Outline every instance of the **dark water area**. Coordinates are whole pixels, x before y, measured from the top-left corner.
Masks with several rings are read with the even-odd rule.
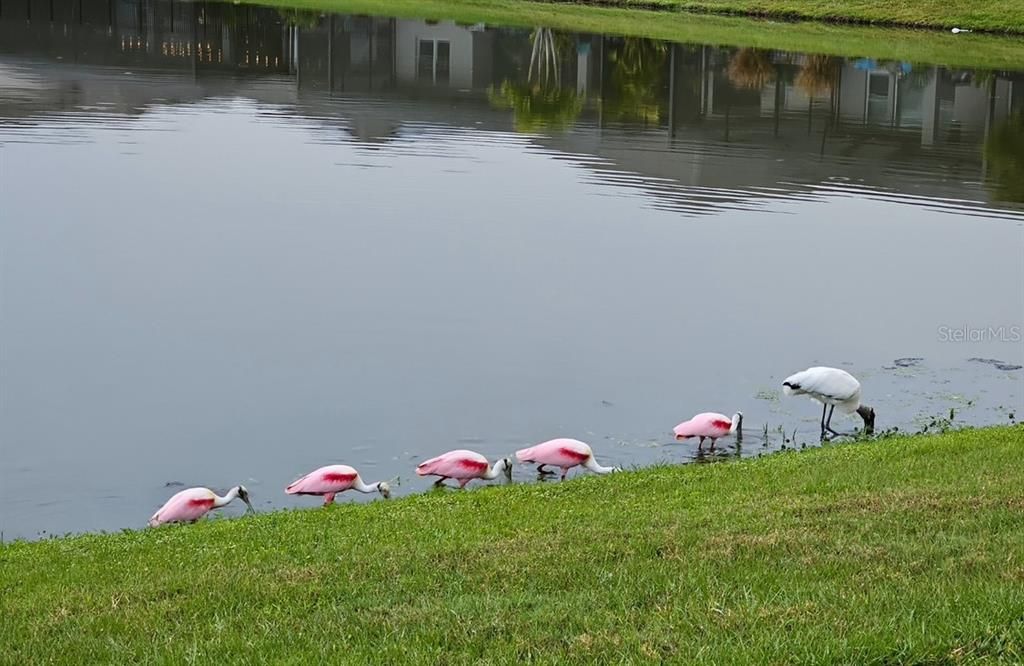
[[[745,442],[718,455],[754,455],[815,442],[820,411],[807,400],[781,397],[781,379],[812,364],[842,366],[860,378],[881,429],[915,430],[953,410],[957,426],[1008,423],[1024,409],[1024,72],[956,70],[920,63],[670,43],[646,39],[378,17],[329,15],[210,3],[5,0],[0,7],[0,527],[6,539],[140,526],[180,484],[224,488],[244,482],[260,508],[313,506],[316,499],[285,497],[285,484],[322,463],[351,463],[370,481],[398,478],[398,495],[429,489],[413,472],[417,461],[452,448],[472,448],[492,458],[558,435],[588,440],[603,464],[629,466],[695,460],[695,444],[673,443],[670,428],[700,411],[745,412]],[[516,482],[533,482],[528,468],[516,469]]]

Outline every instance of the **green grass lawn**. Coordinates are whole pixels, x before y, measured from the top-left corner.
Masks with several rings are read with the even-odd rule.
[[[0,662],[9,664],[130,662],[381,663],[644,662],[662,660],[714,664],[840,663],[855,664],[1022,662],[1024,651],[1024,428],[1005,427],[829,447],[723,464],[662,467],[565,482],[432,492],[397,500],[290,511],[142,531],[9,544],[0,549]]]
[[[327,12],[454,20],[462,23],[530,27],[542,26],[569,31],[634,36],[688,43],[762,48],[851,57],[871,57],[959,67],[994,69],[1024,69],[1024,41],[1019,38],[979,34],[952,35],[947,32],[856,26],[804,21],[798,22],[774,21],[674,11],[655,11],[520,0],[390,0],[385,4],[372,0],[253,0],[259,4]],[[1006,6],[1017,7],[1018,26],[1024,32],[1024,0],[1009,0]],[[669,3],[677,0],[655,0]]]

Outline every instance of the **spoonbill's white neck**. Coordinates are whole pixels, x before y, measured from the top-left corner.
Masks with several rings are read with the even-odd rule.
[[[743,414],[740,412],[738,412],[733,415],[730,429],[730,433],[735,433],[742,429]]]
[[[378,491],[376,484],[366,484],[361,477],[357,475],[352,486],[356,491],[363,493],[372,493]]]
[[[511,473],[510,462],[506,459],[503,458],[495,462],[485,473],[483,478],[487,480],[492,480],[502,475],[510,479]]]
[[[255,510],[251,503],[247,489],[242,485],[231,488],[222,498],[218,496],[214,492],[214,501],[213,508],[223,507],[233,501],[234,499],[239,498],[245,503],[249,512],[254,512]]]
[[[380,492],[381,494],[385,494],[386,485],[381,482],[371,484],[367,484],[362,480],[360,476],[357,476],[353,485],[353,489],[365,494]]]
[[[617,467],[604,467],[597,462],[593,455],[591,455],[581,464],[587,469],[598,474],[607,474],[612,472],[619,471]]]
[[[222,507],[228,504],[238,497],[240,489],[238,486],[232,488],[222,497],[215,494],[214,507]]]

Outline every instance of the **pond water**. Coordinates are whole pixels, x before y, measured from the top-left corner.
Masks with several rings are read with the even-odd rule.
[[[315,506],[317,499],[285,497],[285,484],[321,463],[349,462],[369,481],[399,477],[398,495],[424,491],[430,483],[412,474],[418,461],[451,448],[471,448],[493,457],[557,435],[589,440],[604,465],[693,461],[696,445],[673,443],[670,428],[699,411],[745,412],[744,456],[816,442],[819,409],[804,399],[781,399],[780,382],[790,373],[818,363],[845,367],[861,379],[881,429],[917,430],[954,409],[956,424],[1000,424],[1021,418],[1024,383],[1024,73],[953,70],[922,64],[659,42],[645,39],[414,20],[278,12],[271,8],[145,0],[29,0],[0,6],[0,527],[6,539],[138,527],[181,484],[224,488],[243,481],[261,508]]]

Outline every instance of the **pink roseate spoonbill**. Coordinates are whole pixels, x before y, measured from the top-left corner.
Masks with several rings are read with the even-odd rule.
[[[352,489],[362,493],[369,493],[378,492],[386,499],[390,498],[390,487],[388,483],[383,481],[372,484],[365,484],[359,474],[353,467],[346,465],[328,465],[317,469],[296,480],[285,489],[287,494],[323,496],[325,506],[333,503],[336,494]]]
[[[831,428],[830,421],[837,405],[842,412],[849,414],[856,412],[863,420],[865,433],[872,434],[874,430],[875,416],[874,409],[861,403],[861,384],[849,373],[841,369],[826,367],[812,367],[794,374],[783,381],[784,395],[805,395],[822,404],[821,435],[824,440],[826,431],[836,435],[843,435]],[[828,413],[826,420],[826,409]]]
[[[435,487],[440,487],[446,479],[451,478],[457,480],[460,488],[464,488],[467,483],[473,479],[493,480],[503,474],[507,481],[512,481],[512,470],[510,458],[503,458],[496,461],[492,467],[484,456],[476,452],[468,450],[453,450],[421,463],[416,470],[417,474],[421,476],[439,476],[438,480],[434,483]]]
[[[516,458],[521,463],[538,463],[537,471],[542,476],[555,473],[544,468],[548,465],[561,468],[561,480],[565,480],[568,470],[579,465],[598,474],[605,474],[621,470],[616,467],[603,467],[596,461],[590,446],[582,441],[566,438],[557,438],[517,451]]]
[[[698,450],[702,450],[703,443],[707,439],[711,440],[710,450],[714,450],[717,439],[735,434],[739,438],[741,434],[743,416],[742,412],[736,412],[731,419],[721,413],[700,413],[688,420],[677,425],[673,430],[676,440],[680,441],[694,437],[699,437]]]
[[[213,509],[223,507],[237,498],[241,499],[247,506],[247,512],[255,512],[250,501],[248,492],[244,486],[240,485],[232,488],[222,497],[206,487],[196,487],[183,490],[171,497],[151,518],[148,523],[152,528],[166,523],[183,522],[193,523]]]

